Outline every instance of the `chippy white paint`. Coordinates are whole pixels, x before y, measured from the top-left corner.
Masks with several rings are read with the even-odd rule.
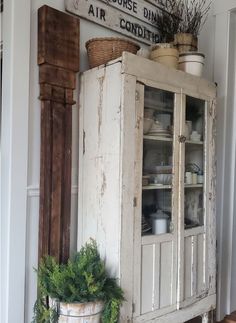
[[[121,309],[121,322],[166,322],[170,321],[183,322],[192,318],[194,313],[203,316],[203,322],[208,322],[205,313],[214,308],[216,296],[215,285],[215,159],[215,85],[202,79],[180,72],[131,54],[125,53],[122,58],[110,63],[105,67],[96,68],[82,74],[81,82],[80,137],[79,203],[78,248],[91,236],[98,241],[100,250],[112,275],[119,278],[121,285],[124,289],[127,301]],[[144,91],[144,85],[176,92],[175,106],[174,165],[173,200],[172,205],[176,215],[173,219],[173,232],[165,235],[141,237],[142,155]],[[204,226],[185,231],[183,228],[184,182],[185,149],[179,138],[184,129],[185,119],[185,95],[205,100],[205,128],[206,140],[204,152],[205,165],[204,206]]]

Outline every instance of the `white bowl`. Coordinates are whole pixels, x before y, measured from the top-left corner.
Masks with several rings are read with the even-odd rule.
[[[155,184],[170,185],[171,185],[172,181],[172,174],[157,174],[153,176],[152,175],[152,179],[154,183]]]
[[[144,119],[143,124],[143,133],[146,134],[149,132],[153,124],[154,120],[150,118],[144,118],[143,121]]]
[[[140,57],[148,58],[149,60],[150,54],[150,49],[140,48],[141,49],[137,52],[137,56],[142,56]]]
[[[203,69],[205,56],[203,53],[193,52],[188,52],[184,53],[181,53],[179,57],[178,69],[190,74],[201,77]]]

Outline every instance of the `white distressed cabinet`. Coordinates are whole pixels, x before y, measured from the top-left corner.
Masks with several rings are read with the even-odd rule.
[[[126,301],[121,310],[120,322],[184,322],[202,314],[203,321],[208,322],[206,313],[215,308],[216,297],[215,282],[216,269],[215,260],[215,140],[215,85],[207,81],[125,52],[123,57],[101,67],[90,70],[81,75],[80,122],[79,181],[78,230],[78,248],[91,237],[96,239],[101,253],[112,276],[117,277],[125,293]]]

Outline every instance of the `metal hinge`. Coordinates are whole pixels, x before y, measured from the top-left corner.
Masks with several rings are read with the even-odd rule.
[[[134,197],[133,202],[133,207],[137,207],[137,199],[138,198]]]
[[[170,222],[169,229],[170,233],[173,233],[174,231],[174,223],[172,222]]]
[[[85,154],[85,132],[83,129],[83,154]]]
[[[135,96],[136,101],[139,101],[140,99],[140,95],[138,91],[136,89]]]
[[[212,198],[212,193],[209,193],[209,199],[211,202]]]

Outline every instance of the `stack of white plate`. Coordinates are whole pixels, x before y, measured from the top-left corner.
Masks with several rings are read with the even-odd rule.
[[[151,230],[153,228],[151,226],[147,221],[143,215],[142,217],[142,233],[145,233]]]
[[[148,134],[151,135],[166,137],[171,137],[171,134],[169,130],[166,130],[168,129],[161,124],[163,123],[160,123],[157,119],[153,124]]]

